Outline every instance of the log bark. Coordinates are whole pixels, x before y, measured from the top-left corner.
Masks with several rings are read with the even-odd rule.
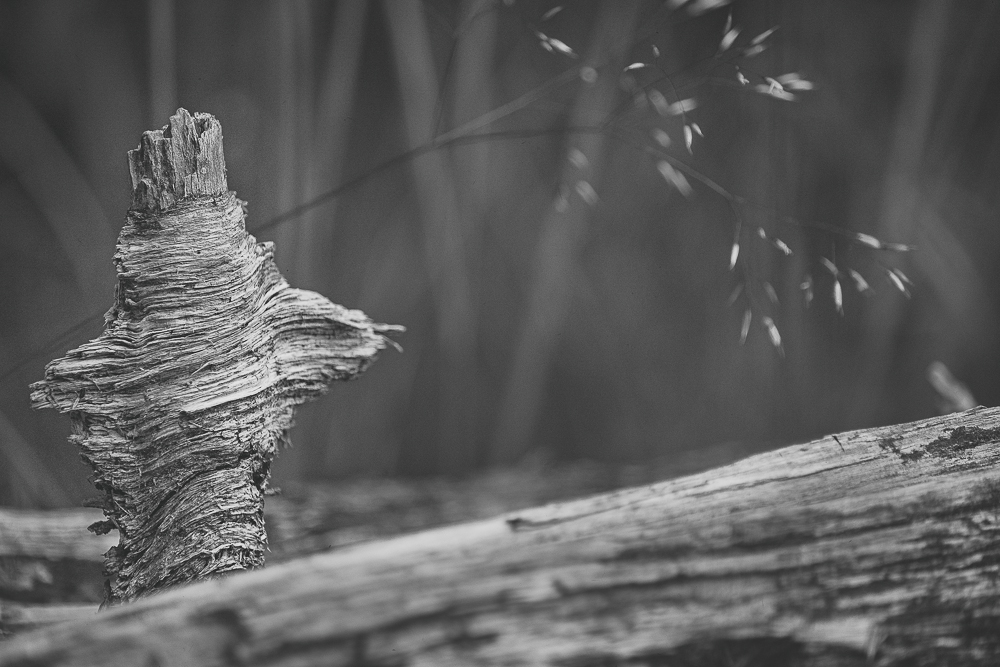
[[[266,498],[265,514],[268,542],[267,565],[339,547],[450,524],[493,517],[501,513],[621,487],[615,469],[586,463],[551,466],[527,465],[515,468],[491,470],[467,479],[358,479],[328,484],[312,483],[283,488],[283,494]],[[0,508],[0,637],[57,622],[94,614],[104,598],[102,568],[104,553],[118,542],[117,534],[95,535],[85,528],[103,518],[101,511],[87,508],[41,511]]]
[[[0,644],[0,666],[55,665],[469,665],[767,665],[772,667],[835,665],[996,665],[1000,656],[1000,409],[980,409],[927,421],[842,434],[756,456],[707,473],[340,550],[174,590],[103,612],[93,619],[53,626]]]
[[[138,149],[128,152],[134,200],[120,235],[114,259],[119,281],[103,335],[47,365],[43,381],[32,385],[32,405],[70,413],[73,426],[71,440],[80,446],[84,460],[91,466],[107,520],[93,526],[98,533],[118,529],[121,541],[107,553],[107,603],[127,601],[173,585],[262,564],[266,542],[262,512],[271,461],[291,425],[294,406],[325,392],[330,381],[351,379],[363,371],[386,344],[385,333],[398,328],[374,323],[361,312],[334,305],[316,293],[290,288],[273,263],[273,243],[259,243],[245,230],[245,204],[228,190],[220,124],[212,115],[178,110],[164,129],[145,133]]]

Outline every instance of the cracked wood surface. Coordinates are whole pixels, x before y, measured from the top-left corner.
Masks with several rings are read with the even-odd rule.
[[[291,288],[275,267],[272,243],[259,243],[245,229],[245,206],[227,186],[220,124],[212,115],[178,110],[164,129],[144,133],[139,149],[128,152],[134,199],[113,255],[119,281],[103,334],[47,365],[44,380],[31,385],[33,407],[52,407],[72,417],[72,437],[93,470],[106,520],[92,526],[96,532],[120,531],[120,542],[109,550],[105,565],[108,576],[107,603],[127,601],[170,586],[262,564],[266,542],[262,513],[271,460],[291,425],[294,406],[325,392],[330,381],[351,379],[363,371],[386,344],[383,334],[399,328],[374,323],[361,312],[333,304],[317,293]]]
[[[0,665],[400,665],[769,665],[994,665],[1000,655],[1000,409],[979,409],[936,419],[847,433],[758,455],[702,474],[334,551],[163,593],[101,613],[92,619],[53,626],[0,644]]]

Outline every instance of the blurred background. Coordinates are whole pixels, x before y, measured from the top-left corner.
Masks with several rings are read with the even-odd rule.
[[[113,251],[131,197],[125,154],[180,106],[217,115],[223,126],[230,187],[249,202],[248,228],[260,239],[277,241],[277,263],[288,280],[386,322],[406,325],[402,355],[388,349],[364,377],[299,410],[292,448],[281,453],[274,467],[276,485],[370,477],[461,477],[497,467],[583,461],[637,471],[635,479],[675,474],[825,433],[929,417],[969,401],[1000,403],[1000,208],[1000,3],[983,1],[760,0],[622,1],[440,0],[106,1],[0,0],[0,505],[27,507],[73,506],[93,494],[62,415],[29,409],[28,384],[41,378],[45,363],[99,333],[114,290]],[[874,247],[882,242],[917,246],[909,253]]]

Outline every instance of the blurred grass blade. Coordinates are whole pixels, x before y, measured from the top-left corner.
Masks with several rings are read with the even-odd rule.
[[[467,470],[473,463],[475,451],[476,393],[476,349],[477,309],[472,297],[472,287],[465,254],[465,233],[458,194],[448,154],[435,150],[411,161],[423,234],[423,249],[435,310],[438,343],[441,362],[440,432],[438,438],[438,469],[453,472]],[[411,150],[433,140],[439,86],[422,4],[416,0],[386,0],[382,5],[387,19],[396,68],[407,140]]]
[[[107,260],[114,246],[115,232],[110,220],[88,182],[63,144],[29,101],[4,75],[0,73],[0,160],[16,174],[18,181],[44,216],[75,276],[83,308],[87,310],[106,307],[112,283],[111,267]]]
[[[580,199],[572,198],[565,212],[552,207],[543,220],[533,260],[533,271],[526,309],[514,346],[510,370],[505,385],[491,443],[490,457],[494,463],[510,463],[519,459],[529,448],[533,437],[557,341],[568,312],[572,294],[572,286],[584,240],[590,208]],[[594,26],[586,58],[588,62],[602,63],[625,55],[616,53],[622,43],[629,43],[635,26],[638,7],[636,3],[604,2]],[[581,88],[570,116],[570,126],[586,124],[590,118],[603,118],[614,111],[617,100],[617,76],[604,76]],[[606,141],[602,135],[587,135],[575,139],[570,145],[586,155],[593,169],[588,183],[597,182],[598,171],[604,160]],[[562,183],[578,181],[578,171],[567,160],[560,179]],[[614,65],[611,71],[620,72],[622,66]]]
[[[12,496],[24,506],[52,508],[69,506],[72,500],[59,481],[35,450],[22,436],[4,412],[0,410],[0,455],[7,463],[3,466]]]
[[[162,127],[178,106],[176,64],[176,13],[175,0],[148,0],[149,68],[150,129]]]

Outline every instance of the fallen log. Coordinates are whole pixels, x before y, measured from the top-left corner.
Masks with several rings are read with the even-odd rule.
[[[1000,651],[1000,409],[977,409],[936,419],[841,434],[755,456],[706,473],[397,538],[363,544],[171,590],[76,621],[25,634],[0,645],[0,666],[77,665],[420,665],[766,665],[770,667],[836,665],[996,665]]]
[[[556,500],[573,498],[622,486],[615,468],[582,462],[574,464],[546,465],[532,464],[486,471],[468,479],[363,479],[284,486],[281,495],[267,498],[265,513],[268,540],[267,565],[334,548],[455,523],[486,518]],[[117,535],[94,535],[85,528],[103,518],[100,511],[88,508],[39,511],[0,508],[0,637],[94,613],[104,598],[102,567],[105,552],[118,541]]]
[[[104,553],[117,541],[110,535],[99,536],[87,532],[86,526],[101,518],[100,511],[87,509],[37,511],[0,508],[0,637],[35,627],[95,613],[104,596],[103,578],[101,574]]]
[[[97,603],[77,603],[65,604],[61,603],[27,604],[0,599],[0,639],[8,635],[60,623],[94,616],[98,611],[99,607]]]
[[[593,464],[580,463],[554,466],[532,465],[490,470],[467,479],[364,479],[285,486],[281,495],[267,498],[265,512],[268,542],[267,565],[347,545],[475,519],[481,519],[551,501],[572,498],[621,486],[614,469]],[[53,623],[93,615],[104,598],[102,567],[105,552],[119,541],[116,534],[94,535],[86,527],[104,518],[100,510],[84,508],[41,511],[0,508],[0,638]]]
[[[67,559],[85,562],[96,562],[102,560],[104,553],[116,542],[111,536],[91,534],[86,530],[86,526],[101,518],[101,512],[95,509],[27,510],[0,508],[0,558],[11,558],[26,557],[53,560]]]

